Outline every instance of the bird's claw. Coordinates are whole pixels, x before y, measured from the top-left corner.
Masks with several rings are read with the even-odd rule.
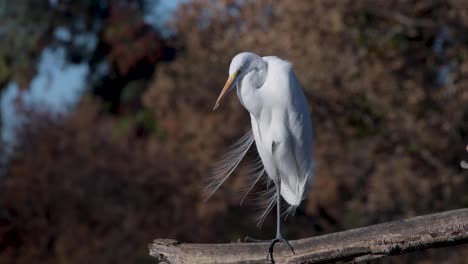
[[[295,252],[289,241],[285,239],[280,235],[281,236],[278,236],[274,239],[270,241],[267,257],[267,263],[274,263],[273,255],[274,245],[279,242],[283,242],[284,243],[290,248],[294,255],[295,253]]]

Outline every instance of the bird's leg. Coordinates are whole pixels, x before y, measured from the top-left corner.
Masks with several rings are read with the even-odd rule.
[[[281,181],[279,177],[278,176],[275,180],[275,184],[277,188],[277,195],[276,193],[277,199],[277,205],[276,203],[277,211],[277,230],[275,239],[271,240],[270,243],[267,256],[267,263],[270,258],[273,263],[274,263],[273,256],[274,245],[279,242],[284,242],[290,248],[294,255],[296,253],[295,252],[293,248],[287,240],[283,238],[282,234],[281,233],[281,198],[280,191]]]

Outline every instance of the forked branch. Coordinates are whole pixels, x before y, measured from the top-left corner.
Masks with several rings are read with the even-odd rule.
[[[338,261],[348,261],[356,263],[391,255],[397,255],[428,248],[450,246],[468,242],[468,208],[422,216],[355,229],[314,237],[292,241],[290,241],[295,250],[295,256],[282,244],[276,244],[274,254],[274,260],[278,263],[328,263]],[[241,243],[219,244],[187,244],[167,239],[157,239],[149,245],[150,255],[165,263],[265,263],[266,251],[269,243]]]

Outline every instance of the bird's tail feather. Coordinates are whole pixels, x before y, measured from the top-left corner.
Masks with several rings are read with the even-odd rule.
[[[277,194],[276,187],[273,183],[272,187],[260,192],[256,198],[255,200],[257,205],[260,212],[256,219],[258,228],[261,228],[262,225],[270,211],[272,210],[275,205],[276,201],[276,196]]]
[[[285,203],[283,205],[282,215],[284,218],[285,219],[290,215],[294,215],[298,207],[298,205],[292,205]]]
[[[205,202],[213,195],[232,173],[239,164],[246,154],[254,141],[254,137],[252,131],[248,131],[244,136],[234,143],[215,165],[209,174],[209,176],[206,181],[205,196]],[[254,162],[250,169],[250,175],[247,186],[240,191],[242,198],[240,203],[242,204],[250,192],[261,179],[265,180],[266,189],[258,193],[254,199],[253,199],[259,212],[260,212],[256,218],[258,226],[260,229],[267,216],[274,207],[276,203],[276,194],[277,196],[276,186],[269,177],[266,177],[266,172],[260,157],[256,162]],[[297,207],[283,202],[282,210],[282,214],[285,218],[290,215],[295,213]],[[296,191],[299,186],[295,186]]]
[[[207,184],[205,190],[205,201],[209,199],[231,174],[241,161],[254,141],[254,137],[252,131],[250,131],[247,133],[230,147],[228,151],[224,154],[211,171],[207,180]]]
[[[261,178],[265,176],[266,171],[260,158],[261,157],[257,157],[257,160],[250,166],[248,176],[246,187],[245,187],[240,190],[241,200],[240,205],[242,205],[247,196],[258,182],[259,182]]]

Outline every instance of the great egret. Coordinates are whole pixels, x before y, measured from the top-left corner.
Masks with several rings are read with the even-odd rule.
[[[229,70],[229,77],[217,100],[213,110],[217,108],[226,94],[237,86],[237,95],[241,103],[250,114],[252,130],[239,140],[216,166],[207,188],[208,199],[229,176],[242,159],[253,142],[255,142],[263,167],[257,175],[252,185],[247,192],[251,190],[254,184],[263,176],[265,171],[269,179],[274,182],[273,191],[265,201],[266,208],[259,218],[259,226],[276,202],[277,214],[277,228],[276,237],[270,241],[267,258],[272,256],[274,245],[278,242],[284,242],[294,251],[288,241],[283,238],[280,227],[281,217],[281,195],[289,205],[285,213],[288,214],[294,211],[304,198],[313,175],[312,148],[312,128],[309,108],[300,84],[294,72],[290,63],[275,56],[261,57],[251,52],[244,52],[237,55],[232,59]]]

